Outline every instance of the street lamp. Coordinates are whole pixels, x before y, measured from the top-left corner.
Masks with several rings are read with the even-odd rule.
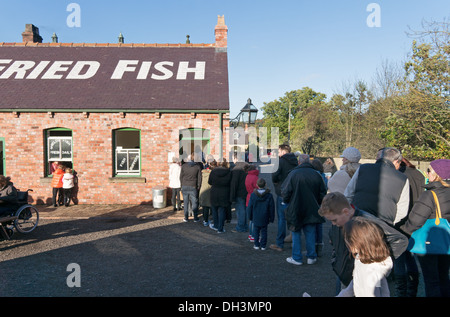
[[[235,118],[230,120],[230,125],[233,127],[237,127],[239,124],[239,122],[243,122],[245,124],[252,125],[250,124],[255,124],[258,111],[258,110],[252,103],[251,99],[249,98],[246,105],[242,108],[240,112]]]

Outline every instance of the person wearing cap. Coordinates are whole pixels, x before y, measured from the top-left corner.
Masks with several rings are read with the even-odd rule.
[[[415,203],[404,225],[399,227],[402,231],[409,235],[423,226],[428,219],[432,219],[436,217],[436,205],[431,191],[435,192],[438,199],[441,211],[442,217],[450,221],[450,159],[439,159],[431,162],[427,171],[429,183],[425,185],[426,191],[421,194],[419,198]],[[442,255],[426,254],[417,257],[420,264],[425,286],[425,292],[427,297],[450,297],[450,282],[449,278],[450,260],[450,255]]]
[[[402,160],[402,153],[397,149],[390,147],[378,150],[376,163],[362,164],[355,173],[345,189],[344,194],[351,204],[376,216],[385,221],[390,225],[394,225],[407,216],[409,204],[409,182],[407,176],[398,171]]]
[[[353,147],[349,147],[345,149],[340,157],[342,158],[342,165],[339,171],[335,172],[332,177],[328,181],[328,192],[337,192],[344,193],[345,189],[350,181],[352,177],[360,165],[361,154],[359,150]]]

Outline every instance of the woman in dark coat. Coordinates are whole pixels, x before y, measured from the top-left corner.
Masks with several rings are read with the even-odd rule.
[[[417,201],[415,202],[406,222],[400,229],[410,235],[415,231],[423,226],[428,219],[432,219],[436,217],[436,204],[431,191],[434,191],[438,199],[441,211],[442,217],[450,222],[450,159],[440,159],[431,162],[428,171],[429,184],[425,185],[426,191],[422,193]],[[450,260],[450,255],[441,255],[427,254],[425,255],[418,255],[419,262],[421,267],[425,286],[425,292],[427,297],[450,297],[450,282],[449,278]]]
[[[224,224],[226,215],[226,209],[230,204],[229,198],[230,196],[230,190],[231,172],[228,166],[228,164],[225,160],[221,163],[218,163],[217,167],[213,168],[209,176],[208,182],[211,186],[210,194],[211,206],[214,224],[210,224],[210,228],[214,229],[219,233],[225,232],[224,228]]]

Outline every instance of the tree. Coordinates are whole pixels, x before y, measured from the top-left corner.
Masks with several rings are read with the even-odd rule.
[[[290,133],[294,127],[298,129],[304,128],[304,121],[302,118],[302,112],[321,101],[326,100],[326,95],[317,92],[307,87],[302,88],[302,89],[286,92],[285,95],[277,100],[271,102],[265,103],[262,108],[264,121],[263,126],[268,128],[269,132],[271,127],[279,127],[279,143],[290,142]],[[289,129],[289,124],[291,128],[291,131]]]
[[[450,54],[449,23],[433,23],[426,24],[431,29],[415,33],[420,35],[421,42],[414,40],[412,46],[412,53],[410,58],[405,64],[405,79],[400,83],[401,93],[395,100],[392,112],[387,119],[387,124],[382,135],[389,145],[402,149],[405,155],[420,160],[427,160],[450,157],[450,76]]]
[[[267,103],[262,107],[264,119],[263,126],[268,128],[275,127],[279,127],[280,137],[279,143],[289,142],[292,148],[300,150],[303,152],[317,155],[332,152],[336,152],[342,145],[335,140],[342,134],[342,124],[340,123],[338,114],[326,101],[326,95],[315,91],[307,86],[301,89],[286,92],[285,95],[277,100]]]

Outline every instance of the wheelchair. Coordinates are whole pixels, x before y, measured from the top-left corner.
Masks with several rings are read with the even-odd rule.
[[[27,234],[33,231],[37,227],[39,220],[39,214],[37,209],[33,206],[28,203],[28,192],[32,191],[30,188],[26,191],[18,191],[18,209],[12,212],[9,216],[1,217],[0,220],[0,236],[5,240],[10,240],[14,232],[13,228],[18,232],[23,234]]]

